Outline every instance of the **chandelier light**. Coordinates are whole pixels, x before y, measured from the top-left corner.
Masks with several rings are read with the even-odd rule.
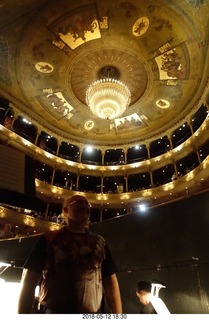
[[[120,117],[124,112],[129,105],[131,100],[131,93],[129,89],[125,84],[118,80],[111,78],[104,78],[99,80],[92,83],[88,88],[86,92],[86,102],[89,107],[94,115],[102,119],[111,120]]]

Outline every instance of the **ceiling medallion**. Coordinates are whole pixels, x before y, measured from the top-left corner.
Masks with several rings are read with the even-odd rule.
[[[165,109],[170,107],[170,102],[168,100],[162,99],[160,99],[156,101],[156,105],[160,108]]]
[[[134,24],[132,30],[133,35],[137,37],[143,36],[142,35],[146,32],[149,27],[149,19],[146,17],[142,17],[138,19]]]
[[[47,62],[41,61],[39,63],[38,61],[35,65],[35,68],[40,72],[45,73],[49,73],[53,72],[54,68],[52,65]]]
[[[100,79],[92,83],[88,88],[86,92],[86,102],[89,107],[94,115],[102,119],[111,120],[120,117],[124,112],[129,105],[131,101],[131,93],[128,87],[122,82],[118,80],[120,74],[117,68],[112,66],[108,66],[103,68],[98,72],[98,78]]]
[[[86,130],[91,130],[94,126],[94,122],[91,120],[89,120],[85,122],[84,127]]]

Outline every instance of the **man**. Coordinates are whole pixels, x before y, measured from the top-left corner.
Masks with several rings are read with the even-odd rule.
[[[18,310],[18,314],[24,314],[31,313],[34,297],[34,292],[38,283],[40,283],[40,293],[39,302],[41,313],[73,314],[92,313],[101,313],[101,308],[103,293],[103,288],[107,302],[112,313],[122,313],[122,307],[119,287],[116,275],[116,269],[110,253],[104,239],[100,236],[88,231],[88,227],[90,215],[90,206],[85,197],[76,195],[66,200],[63,206],[63,211],[67,225],[60,230],[48,232],[40,238],[25,265],[22,280],[22,287],[19,299]]]
[[[155,280],[154,282],[146,281],[140,281],[137,285],[136,290],[136,294],[139,300],[142,304],[144,307],[140,313],[147,314],[158,314],[167,315],[171,313],[169,311],[162,299],[158,297],[160,289],[165,287],[165,285]]]
[[[151,301],[151,282],[147,281],[140,281],[137,285],[136,290],[136,294],[139,300],[143,306],[143,308],[140,313],[145,314],[155,314],[157,313]]]

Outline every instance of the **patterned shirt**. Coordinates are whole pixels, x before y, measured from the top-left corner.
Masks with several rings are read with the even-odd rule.
[[[100,310],[103,295],[102,278],[110,275],[116,272],[116,268],[104,239],[99,235],[90,232],[82,233],[72,233],[65,227],[60,230],[48,232],[38,241],[24,267],[31,270],[42,273],[42,277],[40,287],[40,304],[55,311],[54,313],[96,313]]]

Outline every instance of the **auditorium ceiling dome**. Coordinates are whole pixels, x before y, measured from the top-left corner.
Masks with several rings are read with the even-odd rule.
[[[59,0],[29,0],[15,1],[7,0],[0,3],[0,25],[1,29],[0,44],[0,94],[32,122],[44,127],[46,132],[67,141],[84,146],[89,144],[99,148],[127,148],[137,144],[141,144],[167,136],[171,136],[172,132],[186,122],[190,122],[192,117],[203,104],[208,108],[209,100],[208,80],[209,76],[209,58],[208,54],[209,36],[209,0],[149,0],[145,1],[101,0]]]
[[[162,1],[157,0],[141,1],[98,0],[94,1],[54,1],[38,0],[14,2],[9,0],[2,4],[0,9],[1,21],[1,67],[0,84],[1,90],[29,116],[45,126],[51,131],[75,141],[112,146],[142,141],[161,134],[182,121],[204,98],[209,72],[207,51],[208,47],[208,29],[209,1]],[[105,69],[109,73],[108,76],[114,78],[116,73],[117,79],[127,86],[131,93],[130,103],[121,116],[114,119],[102,119],[92,112],[86,101],[86,91],[93,82],[105,76]]]

